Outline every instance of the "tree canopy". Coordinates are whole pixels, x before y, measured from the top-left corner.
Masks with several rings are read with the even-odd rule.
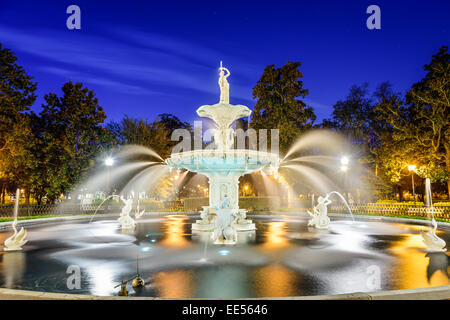
[[[312,128],[314,122],[316,118],[312,107],[308,106],[301,99],[308,95],[308,90],[303,87],[303,73],[299,71],[300,62],[287,62],[283,67],[277,68],[273,65],[267,66],[253,90],[253,98],[257,100],[251,120],[250,127],[257,129],[279,129],[279,140],[280,152],[285,153],[295,140],[306,130]]]

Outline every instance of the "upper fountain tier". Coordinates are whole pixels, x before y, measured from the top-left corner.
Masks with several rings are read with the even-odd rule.
[[[219,128],[227,128],[237,119],[247,117],[251,114],[251,110],[247,107],[243,105],[232,105],[228,103],[219,103],[212,105],[206,105],[202,106],[197,109],[197,114],[201,117],[206,117],[211,119],[217,124]]]
[[[267,168],[271,171],[277,171],[279,164],[279,159],[277,154],[252,150],[241,149],[237,150],[232,148],[234,141],[234,130],[230,126],[236,119],[247,117],[251,114],[251,110],[247,107],[242,105],[233,105],[229,104],[229,84],[227,79],[230,75],[230,71],[223,67],[221,62],[220,70],[219,85],[221,93],[219,103],[212,105],[204,105],[197,109],[197,114],[201,117],[206,117],[212,119],[217,125],[214,134],[214,141],[217,149],[209,150],[197,150],[172,154],[172,156],[164,161],[172,168],[183,169],[211,176],[215,175],[224,176],[238,176],[249,173],[262,170]]]
[[[229,84],[227,79],[231,73],[227,68],[223,67],[221,62],[219,70],[220,70],[220,74],[218,82],[220,89],[220,99],[219,103],[212,105],[206,105],[202,106],[197,109],[197,114],[201,117],[206,117],[211,119],[218,125],[219,129],[226,129],[237,119],[250,116],[251,110],[247,107],[243,105],[233,105],[229,104]]]

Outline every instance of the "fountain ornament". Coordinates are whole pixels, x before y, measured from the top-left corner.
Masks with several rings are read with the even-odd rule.
[[[434,217],[434,212],[432,202],[431,184],[429,178],[427,178],[425,186],[426,190],[427,204],[427,211],[428,217],[431,211],[431,223],[433,227],[432,229],[430,226],[428,232],[421,232],[424,244],[428,247],[429,251],[434,252],[446,252],[446,243],[443,239],[439,238],[436,234],[437,227],[437,223]]]
[[[198,108],[196,113],[201,117],[205,117],[213,120],[216,125],[214,135],[215,149],[196,150],[174,153],[164,162],[171,168],[179,170],[183,169],[207,176],[209,181],[209,205],[204,207],[200,214],[201,220],[197,220],[192,226],[192,230],[203,231],[212,231],[217,229],[219,223],[217,214],[219,209],[230,210],[230,214],[237,217],[232,227],[237,231],[246,231],[255,230],[255,226],[251,220],[246,219],[246,210],[239,209],[238,202],[239,198],[238,193],[239,176],[263,170],[269,170],[273,173],[278,170],[280,160],[277,153],[245,149],[233,149],[235,131],[230,126],[235,120],[250,116],[251,110],[243,105],[233,105],[229,103],[229,84],[227,79],[231,73],[227,68],[223,67],[221,62],[219,70],[219,78],[220,96],[219,103],[212,105],[205,105]],[[227,197],[227,208],[216,208],[216,204],[224,202]]]
[[[6,239],[4,243],[5,247],[4,250],[7,251],[18,251],[22,250],[22,246],[29,240],[25,240],[27,234],[26,230],[22,227],[19,232],[18,232],[16,227],[18,222],[17,218],[18,214],[18,207],[19,203],[20,191],[21,190],[17,189],[14,210],[14,220],[12,226],[14,233],[13,235]]]
[[[309,211],[306,212],[311,216],[311,220],[308,222],[308,226],[310,226],[314,227],[318,229],[328,229],[329,223],[330,223],[330,219],[327,215],[327,206],[333,202],[329,199],[330,194],[329,194],[324,197],[320,196],[318,198],[318,203],[317,205],[313,207],[313,214]]]
[[[311,220],[308,222],[308,226],[314,227],[318,229],[327,229],[330,223],[330,219],[327,214],[327,206],[333,202],[328,198],[334,194],[338,195],[344,203],[347,209],[351,215],[354,222],[354,217],[348,204],[344,197],[337,191],[333,191],[329,193],[324,197],[319,196],[318,200],[318,204],[314,207],[314,197],[313,200],[313,212],[307,211],[307,213],[311,216]]]
[[[120,216],[117,221],[120,223],[122,229],[133,229],[135,226],[136,222],[130,217],[130,213],[132,209],[133,198],[125,199],[122,195],[120,198],[125,205],[122,209]]]
[[[236,211],[230,208],[229,198],[225,194],[224,200],[220,203],[215,206],[216,212],[216,221],[215,228],[212,234],[212,238],[215,244],[228,244],[226,245],[236,244],[237,240],[237,234],[235,226],[235,222],[238,217]]]

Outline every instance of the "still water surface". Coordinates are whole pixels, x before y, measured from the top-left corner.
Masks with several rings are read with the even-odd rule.
[[[298,216],[268,216],[255,219],[257,232],[240,232],[238,244],[234,246],[216,246],[209,241],[209,233],[191,232],[190,225],[194,220],[183,215],[157,218],[142,217],[133,232],[122,232],[115,220],[98,220],[93,222],[50,224],[27,228],[29,241],[22,252],[1,252],[0,275],[0,287],[56,292],[102,295],[116,295],[119,288],[114,288],[120,281],[132,278],[136,273],[136,262],[138,258],[140,274],[146,282],[145,287],[137,290],[128,285],[130,296],[153,296],[171,298],[216,298],[277,297],[365,292],[390,289],[402,289],[449,285],[449,253],[427,253],[419,232],[428,228],[421,225],[333,219],[328,231],[307,228],[307,216],[299,212]],[[72,265],[79,266],[81,276],[80,289],[70,290],[67,286],[67,268]],[[450,229],[440,228],[438,235],[450,244]],[[1,244],[11,233],[0,233]]]

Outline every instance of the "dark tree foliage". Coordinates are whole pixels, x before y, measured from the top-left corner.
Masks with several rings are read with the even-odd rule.
[[[450,55],[447,47],[443,46],[432,58],[431,62],[423,67],[427,73],[422,80],[414,84],[408,92],[404,101],[396,97],[389,100],[382,100],[377,106],[377,110],[393,130],[389,144],[398,150],[402,150],[404,161],[417,166],[419,175],[437,182],[447,182],[448,192],[450,197],[450,71]]]
[[[115,135],[119,145],[134,144],[145,146],[151,149],[157,153],[163,158],[168,157],[172,150],[172,148],[179,142],[175,141],[171,141],[171,135],[174,130],[179,129],[187,129],[192,135],[192,127],[189,123],[183,122],[177,117],[170,114],[164,113],[161,114],[152,122],[146,119],[136,119],[126,116],[119,122],[111,122],[106,126]]]
[[[25,146],[29,137],[29,124],[27,115],[23,114],[34,102],[36,98],[35,92],[37,84],[32,81],[32,77],[26,73],[24,69],[16,63],[17,58],[9,49],[3,48],[0,43],[0,177],[2,202],[3,202],[6,191],[11,191],[19,185],[18,181],[22,181],[25,178],[19,170],[25,165],[27,160]]]
[[[314,122],[316,118],[312,108],[308,106],[301,100],[308,94],[308,90],[303,88],[303,74],[299,70],[301,62],[287,62],[284,66],[276,69],[274,65],[270,65],[265,68],[263,74],[257,84],[253,89],[253,98],[257,100],[251,120],[250,127],[257,129],[279,129],[279,138],[280,152],[285,153],[297,138],[306,130],[312,128]]]
[[[96,156],[113,145],[113,137],[110,132],[101,125],[106,119],[106,115],[95,96],[94,92],[85,87],[80,83],[73,84],[71,80],[62,87],[63,95],[59,97],[53,93],[48,94],[44,97],[46,102],[42,107],[43,109],[39,115],[33,115],[33,131],[36,142],[29,148],[36,160],[36,164],[31,172],[35,189],[35,195],[39,201],[45,195],[51,203],[61,194],[70,190],[77,182],[85,177],[88,169],[92,167]]]

